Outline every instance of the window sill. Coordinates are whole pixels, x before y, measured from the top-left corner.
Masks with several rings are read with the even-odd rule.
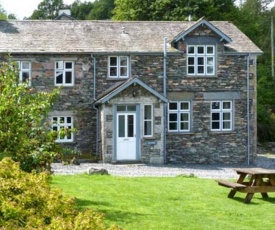
[[[209,132],[210,136],[212,133],[212,135],[216,135],[217,133],[217,135],[222,134],[236,134],[236,131],[230,130],[232,131],[216,131],[210,130]]]
[[[120,81],[129,79],[129,77],[116,77],[118,78],[107,77],[107,80],[114,81]]]
[[[169,134],[175,135],[173,134],[177,135],[179,134],[182,135],[192,135],[196,133],[192,132],[174,132],[168,131],[167,135],[168,134],[171,135]]]
[[[187,78],[196,78],[194,79],[203,78],[216,78],[219,76],[215,75],[186,75]]]

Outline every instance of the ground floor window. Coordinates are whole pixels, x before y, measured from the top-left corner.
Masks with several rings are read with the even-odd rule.
[[[144,137],[152,137],[153,135],[153,106],[151,105],[144,105]]]
[[[176,102],[170,102],[168,105],[168,131],[173,132],[189,132],[190,130],[190,115],[191,111],[190,106],[190,102],[188,101],[180,101]]]
[[[228,131],[232,130],[232,122],[233,124],[232,117],[232,110],[233,104],[232,106],[232,101],[212,101],[211,104],[211,130],[214,131]]]
[[[73,128],[73,117],[71,116],[53,116],[52,119],[52,130],[56,132],[57,137],[56,141],[59,142],[72,142],[73,140],[73,132],[72,134]]]

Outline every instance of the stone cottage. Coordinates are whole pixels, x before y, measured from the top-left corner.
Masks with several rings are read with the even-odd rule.
[[[208,21],[202,18],[198,21],[158,22],[81,21],[75,20],[0,21],[0,55],[11,54],[13,60],[18,62],[20,71],[20,81],[28,81],[30,86],[40,90],[50,90],[62,85],[62,92],[57,103],[50,114],[53,129],[57,131],[65,127],[78,129],[76,133],[69,134],[56,140],[66,146],[80,150],[84,155],[94,154],[107,163],[125,162],[162,163],[248,163],[253,161],[256,153],[256,70],[257,56],[263,53],[234,24],[224,21]]]

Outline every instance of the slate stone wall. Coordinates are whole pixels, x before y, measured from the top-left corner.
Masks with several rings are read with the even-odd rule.
[[[167,58],[167,94],[169,100],[190,100],[192,107],[192,128],[190,133],[184,134],[167,133],[166,140],[167,146],[165,159],[162,150],[161,132],[164,121],[161,104],[155,118],[156,131],[155,136],[158,144],[153,148],[146,144],[146,140],[141,141],[143,162],[151,162],[154,156],[157,156],[155,161],[173,163],[185,162],[190,163],[235,163],[246,162],[247,158],[247,74],[246,69],[247,61],[246,56],[227,55],[223,47],[218,45],[217,74],[211,77],[191,77],[186,75],[186,56],[183,51],[176,54],[169,54]],[[97,128],[96,111],[92,105],[94,98],[111,87],[126,79],[120,80],[108,79],[108,55],[95,55],[96,61],[96,94],[93,95],[94,86],[93,82],[94,64],[93,59],[88,55],[50,55],[34,55],[14,56],[14,60],[30,60],[32,64],[32,86],[38,90],[53,90],[54,86],[54,60],[71,60],[75,62],[75,83],[73,87],[63,87],[61,96],[52,111],[72,111],[75,115],[75,124],[78,131],[75,135],[75,141],[67,146],[76,147],[84,153],[95,153],[98,147],[98,154],[102,154],[109,162],[113,153],[113,144],[109,143],[113,137],[112,133],[104,131],[104,135],[97,139],[96,132]],[[219,95],[224,92],[230,92],[238,94],[239,98],[234,99],[234,130],[230,132],[210,132],[210,100],[205,97],[206,93],[213,93]],[[158,92],[163,94],[163,55],[136,55],[130,55],[131,68],[130,77],[137,77]],[[255,64],[251,63],[250,78],[250,106],[251,146],[251,158],[255,158],[256,150],[256,76]],[[103,120],[112,124],[111,114],[105,110],[105,117],[101,117],[101,130],[104,124]],[[129,102],[129,94],[120,94],[121,97],[114,100]],[[141,98],[136,97],[137,102],[141,103]]]

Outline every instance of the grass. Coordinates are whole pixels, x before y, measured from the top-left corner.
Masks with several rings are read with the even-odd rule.
[[[60,188],[69,196],[76,197],[79,208],[91,208],[105,214],[106,219],[108,223],[115,223],[124,229],[135,230],[169,230],[188,229],[192,230],[209,229],[213,230],[220,229],[224,230],[229,229],[247,230],[254,229],[274,229],[275,223],[275,194],[271,193],[270,198],[263,199],[260,194],[255,194],[250,204],[244,204],[243,201],[245,194],[239,192],[233,200],[226,197],[230,189],[224,187],[218,186],[214,180],[180,176],[171,178],[162,178],[144,177],[138,178],[107,176],[92,176],[83,174],[66,176],[58,175],[53,176],[52,186]]]

